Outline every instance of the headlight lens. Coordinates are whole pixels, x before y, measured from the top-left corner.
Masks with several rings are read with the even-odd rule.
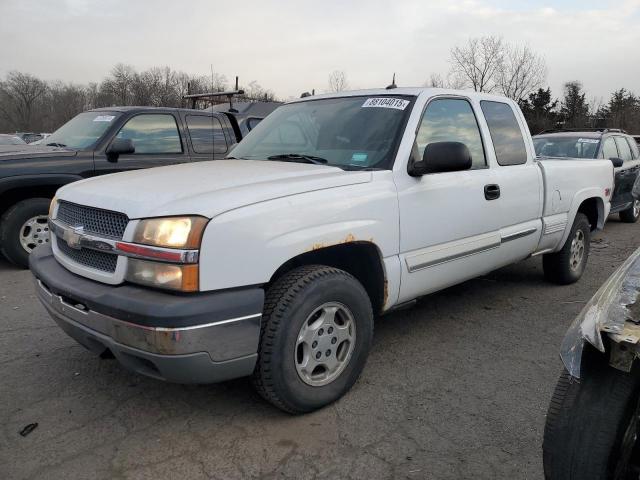
[[[57,197],[53,196],[55,197],[51,200],[49,210],[49,215],[48,213],[49,218],[53,218],[53,215],[55,211],[56,206],[58,202]]]
[[[194,249],[199,248],[203,232],[208,219],[201,217],[167,217],[150,219],[140,221],[134,234],[133,242],[141,244],[172,248]]]
[[[139,284],[161,288],[191,292],[197,291],[199,287],[199,269],[197,264],[182,265],[162,263],[131,258],[128,261],[128,267],[126,276],[126,280]]]

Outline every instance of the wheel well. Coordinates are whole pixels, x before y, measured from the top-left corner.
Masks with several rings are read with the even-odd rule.
[[[31,198],[53,198],[57,189],[61,187],[61,185],[42,185],[26,187],[20,187],[8,190],[4,192],[0,195],[0,215],[1,215],[12,206],[18,202],[24,200]]]
[[[598,228],[600,216],[603,215],[603,207],[601,204],[601,200],[595,197],[589,198],[583,201],[579,207],[577,211],[586,215],[590,224],[592,232]]]
[[[369,296],[375,313],[381,313],[386,302],[387,290],[385,273],[378,248],[371,242],[351,242],[344,244],[336,245],[318,249],[298,255],[279,267],[272,277],[267,287],[288,272],[295,268],[306,265],[325,265],[341,269],[351,274],[363,285]]]

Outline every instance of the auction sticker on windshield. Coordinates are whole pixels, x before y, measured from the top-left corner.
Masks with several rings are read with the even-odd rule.
[[[95,122],[111,122],[115,117],[116,116],[110,115],[98,115],[92,120]]]
[[[403,110],[409,105],[410,101],[402,99],[394,98],[389,98],[383,97],[381,98],[370,98],[366,100],[362,106],[363,108],[367,107],[388,108]]]

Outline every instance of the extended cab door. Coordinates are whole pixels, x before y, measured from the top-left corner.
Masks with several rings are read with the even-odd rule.
[[[430,99],[423,113],[417,131],[412,155],[414,159],[421,159],[427,144],[435,142],[455,141],[466,144],[472,156],[472,166],[471,170],[428,174],[420,177],[410,177],[406,171],[396,171],[400,215],[400,255],[402,274],[399,302],[403,302],[490,271],[495,263],[491,253],[500,247],[501,208],[495,190],[497,180],[494,171],[488,164],[485,146],[486,141],[481,134],[478,118],[479,105],[464,97],[450,97],[437,97]]]
[[[537,249],[542,233],[542,218],[544,199],[542,172],[535,160],[535,152],[525,120],[518,108],[513,103],[506,100],[480,100],[480,106],[489,134],[487,145],[487,152],[494,170],[495,180],[500,192],[500,199],[496,202],[499,206],[501,245],[496,260],[495,268],[515,262],[525,258]]]
[[[192,160],[208,160],[224,158],[228,152],[230,143],[225,132],[227,123],[226,119],[221,116],[208,114],[194,109],[193,113],[187,113],[184,117],[191,144],[191,154]]]
[[[96,173],[101,174],[189,162],[189,157],[179,119],[173,112],[142,112],[134,115],[125,122],[117,132],[114,138],[132,139],[136,153],[120,155],[115,162],[108,159],[105,152],[96,153]]]

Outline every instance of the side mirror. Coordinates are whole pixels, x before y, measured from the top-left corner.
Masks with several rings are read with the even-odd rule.
[[[622,167],[624,162],[621,158],[615,157],[611,157],[610,160],[615,168]]]
[[[133,141],[130,139],[119,138],[115,138],[107,148],[105,152],[109,161],[114,162],[118,160],[119,155],[126,154],[130,154],[135,153],[135,147]]]
[[[472,160],[470,152],[465,144],[458,142],[435,142],[427,145],[424,152],[422,160],[414,163],[410,165],[408,173],[412,176],[420,176],[431,173],[437,173],[466,170],[470,169],[472,165]]]

